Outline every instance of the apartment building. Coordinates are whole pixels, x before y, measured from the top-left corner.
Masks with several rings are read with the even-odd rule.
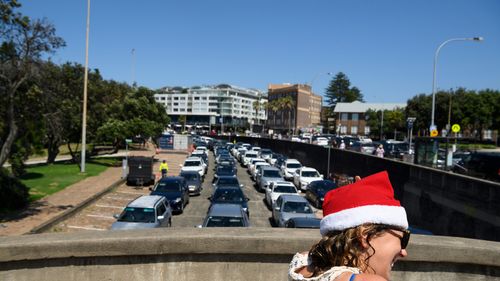
[[[214,86],[209,86],[186,88],[175,87],[173,88],[166,87],[159,90],[155,95],[155,100],[164,106],[167,113],[171,118],[173,124],[179,125],[179,116],[186,116],[186,123],[188,127],[193,126],[214,126],[226,130],[229,128],[242,127],[246,127],[252,124],[263,124],[267,118],[266,113],[263,105],[267,102],[266,94],[254,89],[248,89],[226,84],[222,84]],[[254,104],[255,100],[261,104],[260,109],[256,111]]]
[[[293,108],[289,110],[285,108],[280,108],[274,112],[270,107],[267,112],[268,120],[267,124],[269,128],[280,131],[285,131],[289,129],[297,133],[300,129],[309,128],[313,126],[320,125],[320,118],[322,103],[322,97],[313,93],[310,85],[298,84],[268,84],[268,101],[270,102],[288,96],[292,97],[294,104]]]
[[[366,136],[370,134],[370,127],[366,125],[365,113],[370,109],[375,111],[392,110],[399,108],[406,108],[406,103],[365,103],[356,101],[349,103],[337,103],[334,110],[336,127],[338,131],[336,132],[342,135],[362,135]]]

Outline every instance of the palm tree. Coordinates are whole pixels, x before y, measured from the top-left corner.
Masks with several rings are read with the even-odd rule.
[[[268,103],[269,110],[273,112],[273,128],[275,128],[276,124],[276,118],[277,112],[280,108],[279,103],[278,105],[278,100],[274,100]]]
[[[283,98],[282,99],[282,108],[287,110],[288,112],[288,131],[290,131],[291,121],[291,113],[295,106],[295,102],[291,96],[287,96]]]
[[[253,109],[254,109],[256,114],[255,115],[256,122],[257,124],[259,123],[258,119],[258,115],[260,110],[262,106],[260,102],[260,98],[259,100],[257,100],[252,103]]]

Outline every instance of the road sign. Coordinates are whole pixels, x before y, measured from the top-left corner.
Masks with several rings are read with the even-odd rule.
[[[125,142],[128,143],[132,143],[132,139],[125,139]]]
[[[438,131],[435,129],[431,131],[430,134],[431,137],[436,137],[438,135]]]
[[[459,124],[454,124],[452,127],[452,132],[457,133],[461,130],[459,129],[461,129]]]

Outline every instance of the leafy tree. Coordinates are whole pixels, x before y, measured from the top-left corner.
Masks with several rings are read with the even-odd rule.
[[[282,98],[281,97],[282,108],[288,112],[288,129],[289,133],[291,131],[291,127],[292,119],[291,115],[295,106],[295,102],[291,96],[286,96]]]
[[[0,2],[0,31],[2,35],[0,38],[0,86],[2,98],[3,116],[4,123],[2,132],[0,132],[0,143],[1,147],[0,152],[0,166],[2,166],[11,154],[12,146],[18,136],[20,129],[20,120],[26,112],[20,104],[27,98],[30,92],[28,87],[24,87],[31,78],[36,76],[39,69],[40,62],[43,55],[52,53],[56,49],[65,45],[63,39],[55,35],[55,29],[53,25],[44,20],[31,20],[27,17],[23,17],[13,10],[20,5],[15,1],[4,0]]]
[[[360,90],[356,87],[351,87],[351,84],[347,76],[344,73],[340,72],[330,81],[330,83],[326,91],[326,96],[328,104],[334,109],[337,103],[342,102],[348,102],[359,101],[363,102],[363,96]]]

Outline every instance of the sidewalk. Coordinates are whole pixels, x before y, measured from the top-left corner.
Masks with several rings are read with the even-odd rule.
[[[62,215],[67,212],[98,194],[105,191],[112,185],[120,182],[122,174],[122,167],[111,167],[97,176],[87,178],[66,188],[61,191],[31,203],[28,208],[6,222],[0,223],[0,236],[7,236],[27,234],[33,229],[45,223],[50,220]],[[156,152],[153,146],[149,145],[147,150],[129,151],[129,156],[154,156]],[[154,157],[160,160],[166,159],[169,161],[168,154],[159,154]],[[178,170],[174,167],[181,163],[174,163],[178,161],[172,161],[173,171]],[[186,156],[173,158],[184,159]],[[156,174],[156,168],[152,171]]]

